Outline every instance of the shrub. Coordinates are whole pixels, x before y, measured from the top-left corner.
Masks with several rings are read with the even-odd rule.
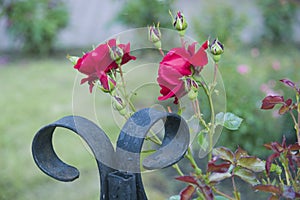
[[[297,5],[294,1],[270,0],[263,0],[265,1],[257,0],[257,4],[261,11],[264,19],[263,24],[264,22],[264,29],[263,40],[269,41],[269,42],[273,43],[292,41],[293,29],[293,24],[296,17],[296,13]]]
[[[170,28],[170,17],[168,16],[168,12],[174,2],[174,0],[165,0],[161,1],[157,0],[142,0],[144,1],[136,0],[128,0],[123,6],[116,16],[116,20],[124,24],[125,25],[132,27],[144,27],[151,24],[148,23],[155,23],[160,22],[161,26],[166,28],[166,27]]]
[[[201,10],[203,17],[199,18],[194,17],[193,21],[194,33],[204,33],[201,35],[209,36],[213,38],[218,38],[223,42],[228,44],[229,40],[232,39],[236,40],[241,32],[241,31],[246,23],[246,18],[244,15],[236,13],[232,6],[227,3],[222,2],[222,6],[214,6],[220,1],[212,1],[215,3],[209,2],[204,4]],[[202,39],[204,38],[199,38]]]
[[[68,21],[68,13],[64,4],[61,0],[29,0],[23,1],[19,0],[15,0],[7,3],[4,2],[4,5],[2,9],[2,15],[6,17],[8,30],[7,31],[14,37],[12,38],[21,40],[23,46],[23,50],[28,53],[43,55],[48,54],[53,47],[54,42],[58,31],[66,26]]]

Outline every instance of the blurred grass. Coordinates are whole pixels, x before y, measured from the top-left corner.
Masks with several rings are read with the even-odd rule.
[[[101,108],[96,106],[100,113],[97,117],[90,115],[89,106],[85,107],[93,98],[97,98],[97,105],[110,103],[107,97],[89,95],[87,87],[78,85],[78,79],[76,71],[72,69],[72,64],[65,59],[48,58],[43,60],[29,59],[20,59],[0,65],[0,89],[1,93],[0,102],[1,113],[0,128],[0,200],[71,199],[75,200],[90,199],[99,199],[99,183],[96,163],[91,154],[89,154],[80,138],[68,131],[58,129],[54,138],[55,148],[64,161],[79,168],[81,174],[80,178],[70,183],[64,183],[53,180],[41,172],[35,165],[31,155],[31,142],[39,128],[66,115],[74,114],[81,114],[103,123],[101,126],[115,141],[118,128],[115,127],[113,116],[108,111],[110,107]],[[299,67],[300,59],[298,55],[299,50],[295,47],[285,46],[277,48],[267,47],[259,50],[259,55],[254,57],[252,54],[253,48],[239,49],[233,49],[227,48],[222,61],[220,69],[227,92],[227,103],[237,102],[235,111],[231,110],[245,119],[242,129],[250,126],[255,130],[256,116],[265,117],[265,120],[258,123],[272,122],[277,123],[272,133],[252,132],[245,135],[244,145],[247,151],[247,137],[258,138],[263,134],[270,138],[274,137],[280,138],[284,129],[280,122],[281,118],[271,118],[272,112],[259,110],[260,100],[265,96],[260,90],[261,85],[271,79],[276,80],[287,77],[299,82]],[[143,174],[145,186],[149,199],[164,199],[179,192],[181,187],[179,183],[172,178],[176,175],[173,169],[151,172]],[[235,133],[223,133],[219,141],[220,146],[226,138],[230,141],[234,148],[242,141],[235,141]],[[249,73],[242,75],[237,72],[237,66],[242,64],[247,65],[250,69]],[[248,109],[254,112],[253,119],[248,119],[242,108],[247,104]],[[279,62],[281,68],[277,71],[272,68],[275,62]],[[73,99],[74,95],[82,100],[78,102]],[[73,84],[77,92],[73,95]],[[279,89],[287,90],[287,88],[278,86]],[[139,81],[142,77],[138,77],[135,81]],[[261,143],[269,142],[262,139]],[[260,150],[254,152],[258,154]]]
[[[69,131],[58,128],[54,135],[54,144],[59,156],[66,162],[78,168],[81,174],[79,179],[69,183],[59,182],[47,176],[38,169],[33,160],[31,152],[31,145],[34,135],[41,127],[67,115],[78,114],[89,117],[96,122],[101,122],[101,126],[114,142],[117,136],[118,130],[115,126],[113,117],[108,111],[111,107],[101,107],[100,114],[96,117],[88,110],[92,106],[83,104],[89,103],[91,99],[96,98],[97,104],[102,105],[102,103],[109,106],[109,98],[105,98],[102,93],[99,98],[89,94],[87,86],[80,86],[76,71],[72,69],[72,64],[65,59],[50,59],[41,60],[31,59],[20,59],[0,66],[0,89],[1,93],[0,106],[2,112],[0,123],[0,200],[4,200],[67,199],[79,200],[88,199],[99,199],[99,181],[96,163],[86,146],[79,137]],[[145,174],[144,182],[148,195],[150,199],[164,199],[173,193],[166,194],[170,187],[164,180],[162,172],[157,173],[149,173]],[[74,97],[82,97],[77,102],[73,98],[72,92],[74,88],[79,91],[74,92]],[[74,79],[75,84],[73,89]]]

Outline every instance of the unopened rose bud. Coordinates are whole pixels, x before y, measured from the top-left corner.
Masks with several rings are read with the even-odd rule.
[[[182,12],[178,11],[174,20],[172,13],[171,15],[171,11],[170,14],[173,20],[173,24],[174,28],[178,31],[181,37],[183,37],[188,26],[186,19]]]
[[[122,58],[124,54],[123,50],[119,47],[118,46],[117,44],[116,46],[110,47],[109,46],[110,55],[111,59],[115,61],[118,65],[120,65],[122,61]]]
[[[186,91],[188,91],[192,90],[197,91],[199,86],[195,79],[191,77],[189,77],[185,79],[185,87]]]
[[[185,79],[185,88],[188,93],[188,96],[190,100],[195,100],[198,96],[198,86],[199,88],[198,84],[193,78],[189,77]]]
[[[116,110],[120,112],[121,111],[125,109],[126,108],[126,104],[124,102],[120,97],[116,96],[114,96],[113,99],[113,106]]]
[[[161,49],[161,33],[159,29],[159,22],[155,28],[155,25],[148,27],[148,35],[149,39],[154,45],[157,49]]]
[[[213,56],[214,61],[217,62],[220,60],[221,56],[224,52],[224,47],[222,43],[217,39],[215,39],[212,43],[210,47],[210,51]]]
[[[198,91],[192,90],[191,89],[188,93],[188,98],[193,101],[193,100],[197,99],[198,95]]]

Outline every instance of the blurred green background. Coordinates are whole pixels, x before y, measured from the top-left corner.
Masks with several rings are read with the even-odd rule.
[[[96,163],[80,139],[67,131],[59,130],[54,139],[55,147],[63,160],[79,168],[82,177],[71,183],[64,183],[53,180],[42,173],[35,165],[31,155],[31,143],[35,133],[43,126],[61,117],[75,113],[84,113],[88,116],[89,111],[78,107],[74,111],[74,88],[83,88],[85,92],[80,103],[88,103],[93,96],[88,94],[86,86],[80,86],[76,71],[72,69],[72,64],[65,58],[67,54],[77,55],[116,33],[130,28],[143,27],[160,21],[161,27],[172,27],[168,10],[180,10],[186,15],[189,25],[187,35],[201,42],[208,38],[218,37],[225,46],[225,52],[220,63],[220,70],[226,90],[227,102],[227,110],[245,119],[239,131],[232,132],[224,130],[217,144],[227,146],[233,150],[239,145],[251,153],[263,158],[269,153],[261,145],[276,140],[280,140],[284,134],[292,143],[295,139],[292,124],[287,116],[279,116],[276,112],[260,110],[261,100],[268,94],[293,95],[278,80],[286,77],[299,83],[300,43],[299,33],[300,17],[299,2],[294,0],[228,1],[214,0],[210,1],[154,0],[119,0],[85,3],[82,8],[83,1],[35,0],[0,0],[0,89],[1,93],[0,102],[1,113],[0,128],[0,200],[71,199],[77,200],[90,199],[99,199],[99,187]],[[143,174],[146,189],[149,199],[166,199],[172,195],[178,194],[183,185],[174,180],[175,172],[172,168]],[[102,127],[106,132],[111,133],[110,137],[114,140],[118,131],[112,116],[105,116]],[[110,100],[104,94],[96,99],[98,105],[109,105],[102,108],[101,112],[108,113]],[[242,186],[242,199],[250,199],[259,195],[246,186]]]

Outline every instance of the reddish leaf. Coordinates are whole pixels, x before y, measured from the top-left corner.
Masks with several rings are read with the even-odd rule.
[[[271,143],[266,144],[262,145],[268,149],[268,150],[272,150],[272,146]]]
[[[241,157],[245,157],[249,156],[247,152],[239,146],[237,150],[235,152],[235,157],[237,160],[241,158]]]
[[[280,156],[280,154],[279,153],[275,153],[271,155],[267,158],[265,167],[266,169],[267,174],[269,175],[270,170],[273,160]]]
[[[225,147],[217,147],[219,148],[214,148],[212,152],[213,156],[215,156],[227,161],[232,162],[230,163],[234,163],[234,156],[233,152],[229,149]]]
[[[287,79],[281,79],[280,81],[286,85],[292,88],[296,87],[295,86],[295,83]]]
[[[282,194],[282,192],[280,188],[272,185],[257,185],[252,188],[255,190],[260,190],[258,191],[268,192],[280,195]]]
[[[300,149],[300,145],[296,144],[291,144],[293,145],[289,145],[288,148],[290,151],[299,151]]]
[[[281,116],[282,115],[289,111],[290,108],[288,107],[290,106],[284,105],[282,106],[281,106],[278,112]]]
[[[230,162],[226,162],[219,164],[215,164],[214,162],[210,162],[208,163],[208,167],[207,171],[210,172],[217,172],[222,173],[227,172],[231,164]]]
[[[271,150],[272,150],[276,153],[282,153],[284,149],[283,145],[278,143],[279,142],[272,142],[271,145]]]
[[[273,107],[277,104],[281,104],[284,103],[284,99],[283,96],[269,96],[265,97],[262,101],[262,104],[261,109],[270,109],[275,108]]]
[[[188,186],[180,192],[180,200],[190,200],[195,191],[195,187],[191,185]]]
[[[198,185],[197,180],[195,177],[191,176],[179,176],[181,177],[176,177],[175,179],[180,181],[193,184]]]
[[[264,162],[258,158],[254,156],[249,156],[247,157],[243,157],[238,160],[237,161],[237,165],[241,166],[242,167],[250,170],[254,172],[261,172],[265,170],[265,162]]]

